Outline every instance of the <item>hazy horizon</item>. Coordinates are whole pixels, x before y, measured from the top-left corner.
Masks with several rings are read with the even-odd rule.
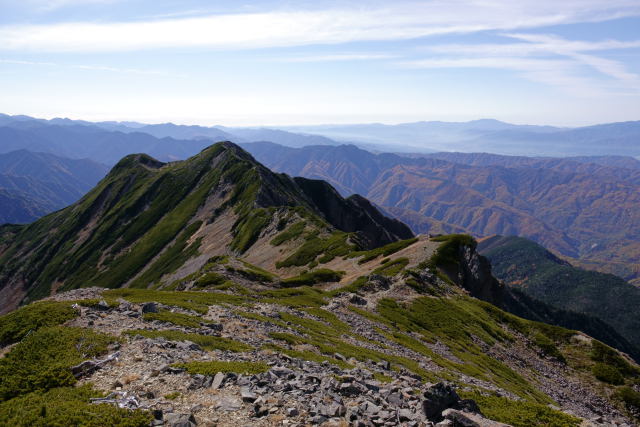
[[[562,2],[523,0],[515,2],[438,1],[350,2],[337,0],[320,2],[272,0],[242,2],[189,0],[176,3],[172,1],[70,0],[9,2],[0,0],[0,111],[42,117],[70,117],[92,121],[124,120],[234,126],[275,126],[432,121],[467,121],[488,116],[506,122],[574,127],[602,123],[640,119],[640,2],[629,0],[573,0]]]
[[[615,122],[595,122],[582,125],[558,125],[547,123],[521,123],[508,121],[490,117],[479,117],[466,120],[421,119],[410,121],[387,121],[351,122],[326,122],[290,124],[237,124],[239,125],[223,123],[218,121],[204,122],[180,121],[169,120],[165,121],[142,121],[124,118],[110,119],[94,119],[83,117],[72,117],[56,115],[44,116],[38,116],[26,113],[11,113],[0,110],[0,114],[4,114],[10,116],[24,116],[42,120],[52,120],[59,119],[63,120],[82,121],[98,123],[101,122],[110,122],[123,124],[135,122],[144,125],[153,125],[172,124],[182,126],[192,126],[234,128],[263,128],[287,130],[294,130],[298,128],[333,126],[339,126],[380,125],[391,126],[418,123],[442,122],[443,123],[466,123],[482,121],[496,121],[519,126],[547,126],[570,129],[573,128],[595,126],[613,123],[634,122],[640,121],[640,118],[636,120],[623,120]]]

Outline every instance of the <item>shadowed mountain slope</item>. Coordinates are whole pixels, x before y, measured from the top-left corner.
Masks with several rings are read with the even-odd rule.
[[[640,302],[640,289],[613,275],[579,269],[560,259],[536,243],[523,238],[495,236],[482,240],[479,244],[479,251],[491,261],[494,274],[509,286],[533,298],[556,308],[595,317],[610,325],[636,347],[640,345],[640,315],[636,309]]]
[[[296,149],[262,142],[243,145],[259,160],[275,170],[290,174],[328,181],[344,195],[355,193],[361,194],[411,226],[416,233],[463,230],[478,236],[498,234],[521,235],[532,239],[558,253],[573,258],[590,267],[617,274],[630,281],[639,277],[640,231],[640,190],[638,170],[633,168],[625,169],[603,165],[600,157],[596,163],[563,159],[513,157],[485,154],[442,153],[412,157],[389,154],[373,154],[353,146],[315,146]]]

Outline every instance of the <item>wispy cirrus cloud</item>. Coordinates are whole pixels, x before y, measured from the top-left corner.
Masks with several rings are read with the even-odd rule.
[[[100,71],[116,73],[151,75],[161,75],[166,73],[156,70],[155,70],[113,67],[100,65],[74,64],[63,64],[51,62],[5,59],[0,58],[0,64],[10,64],[17,65],[36,66],[59,67],[82,70],[95,71]]]
[[[398,58],[398,55],[379,53],[364,53],[360,54],[356,53],[335,53],[337,54],[315,55],[310,55],[286,57],[277,58],[278,61],[285,62],[299,63],[310,62],[333,62],[356,61],[361,61],[382,60]]]
[[[512,43],[478,44],[447,44],[427,46],[422,49],[432,54],[429,58],[401,62],[401,66],[413,68],[487,68],[517,71],[523,76],[531,80],[548,84],[581,94],[600,94],[604,91],[622,92],[630,90],[636,93],[640,91],[640,76],[632,72],[621,62],[599,56],[594,53],[616,50],[633,49],[640,49],[640,40],[623,41],[615,40],[589,41],[569,40],[549,34],[507,33],[502,35],[518,42]],[[613,81],[603,83],[592,76],[586,76],[585,67]]]
[[[82,6],[100,4],[107,4],[125,1],[123,0],[22,0],[24,5],[32,8],[40,12],[47,12],[66,7],[73,6]]]
[[[370,40],[398,40],[453,33],[468,33],[490,30],[514,30],[579,22],[592,22],[627,16],[640,16],[640,4],[635,0],[567,0],[560,2],[547,0],[495,1],[459,0],[437,0],[428,2],[394,2],[392,6],[385,7],[379,2],[339,8],[276,11],[260,13],[228,13],[199,17],[106,23],[84,22],[7,26],[0,28],[0,50],[77,52],[122,51],[169,48],[206,47],[213,49],[235,49],[332,44]],[[81,0],[56,0],[62,3]]]

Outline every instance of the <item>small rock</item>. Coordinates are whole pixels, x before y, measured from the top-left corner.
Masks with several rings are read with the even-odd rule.
[[[354,294],[350,297],[349,302],[356,305],[367,305],[367,300],[355,294]]]
[[[225,377],[224,373],[220,372],[218,372],[214,377],[211,386],[211,388],[215,389],[219,389],[221,386]]]
[[[177,348],[186,350],[197,351],[202,351],[202,348],[197,344],[187,340],[185,340],[185,341],[177,343],[176,346]]]
[[[453,407],[461,400],[455,391],[450,385],[449,385],[442,382],[430,387],[424,394],[423,408],[425,416],[430,420],[435,421],[441,421],[442,417],[441,413],[446,409]]]
[[[507,425],[495,421],[489,420],[478,414],[474,414],[450,408],[442,412],[442,415],[446,420],[451,421],[453,426],[458,427],[508,427]]]
[[[375,415],[379,413],[381,409],[380,407],[371,402],[368,402],[366,406],[366,411],[365,409],[366,414],[371,416]]]
[[[288,417],[295,417],[299,415],[299,412],[297,408],[292,407],[286,409],[286,413]]]
[[[171,413],[165,415],[164,421],[166,426],[171,427],[196,427],[196,420],[192,414],[183,414]]]
[[[254,407],[254,416],[257,417],[263,417],[268,415],[269,413],[269,408],[265,406],[260,404],[256,404]]]
[[[79,378],[85,375],[88,375],[99,369],[99,365],[95,362],[88,360],[70,368],[74,377]]]
[[[188,387],[189,390],[196,390],[203,387],[206,378],[204,375],[200,374],[196,374],[192,376],[192,381],[191,383]]]
[[[142,313],[158,313],[159,310],[158,307],[157,303],[153,302],[149,302],[142,305]]]
[[[223,325],[218,323],[201,323],[201,326],[204,327],[211,329],[215,331],[220,332],[223,330]]]
[[[357,396],[365,392],[365,390],[363,390],[361,386],[356,383],[344,383],[339,386],[338,392],[342,395],[344,396],[348,396],[352,397]]]
[[[234,397],[224,396],[217,400],[215,405],[215,409],[230,412],[239,410],[242,406],[240,399]]]
[[[315,415],[317,416],[312,417],[310,421],[313,424],[320,424],[324,423],[327,419],[325,416],[319,415]]]
[[[95,307],[99,310],[103,311],[107,311],[111,308],[108,303],[104,300],[100,300],[96,305]]]
[[[160,409],[154,409],[152,412],[153,417],[157,420],[162,420],[163,418],[163,411]]]
[[[275,376],[280,377],[284,377],[288,378],[295,377],[295,373],[292,370],[285,367],[276,366],[276,367],[271,368],[270,372],[274,374]]]
[[[252,392],[247,388],[242,387],[240,391],[241,395],[242,401],[249,403],[253,403],[258,397],[255,393]]]
[[[413,420],[415,417],[414,413],[410,410],[405,408],[398,410],[398,415],[399,421],[404,422]]]

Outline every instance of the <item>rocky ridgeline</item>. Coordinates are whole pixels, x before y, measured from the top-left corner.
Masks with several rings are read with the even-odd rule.
[[[387,362],[364,361],[345,357],[338,353],[324,361],[305,360],[265,348],[265,344],[284,344],[269,337],[270,333],[289,331],[277,319],[277,312],[302,313],[296,309],[275,304],[259,304],[254,307],[255,312],[267,317],[273,316],[274,322],[260,322],[239,316],[235,306],[211,305],[198,328],[187,328],[164,322],[143,320],[144,314],[166,310],[195,314],[190,311],[153,302],[134,304],[121,299],[118,305],[101,302],[90,307],[77,307],[81,315],[67,324],[72,326],[88,327],[114,335],[128,336],[107,357],[84,363],[73,369],[82,383],[92,383],[96,388],[112,394],[97,402],[108,402],[127,408],[142,408],[153,412],[155,426],[187,427],[198,426],[346,425],[365,426],[403,425],[410,426],[496,426],[505,425],[486,419],[474,401],[460,398],[451,383],[430,383],[401,367],[393,367]],[[552,360],[539,358],[524,343],[507,348],[487,347],[486,352],[515,368],[533,368],[538,375],[536,380],[564,409],[591,421],[585,421],[585,426],[629,426],[628,420],[607,402],[574,381],[566,379],[560,365]],[[352,293],[333,300],[327,308],[364,339],[357,344],[415,360],[425,369],[436,372],[442,369],[427,358],[385,338],[377,330],[386,328],[344,308],[346,302],[355,298]],[[228,338],[252,347],[247,351],[205,350],[195,342],[121,333],[132,330],[151,331],[173,331]],[[264,365],[263,371],[245,375],[242,368],[204,374],[190,373],[181,363],[215,361]],[[59,300],[101,298],[101,289],[91,288],[72,291],[52,297]],[[517,400],[515,395],[481,379],[465,376],[463,381]],[[447,346],[437,342],[431,348],[442,356],[455,360]],[[366,298],[358,297],[361,305],[370,305]]]
[[[415,374],[391,372],[389,364],[381,363],[379,368],[393,379],[388,382],[377,381],[371,371],[359,368],[344,370],[325,362],[321,363],[305,361],[280,354],[253,356],[252,361],[266,362],[271,368],[266,372],[253,375],[245,375],[233,372],[219,372],[214,375],[188,374],[182,369],[166,364],[150,371],[147,380],[166,384],[181,383],[191,395],[189,400],[197,401],[204,395],[216,396],[208,402],[215,415],[210,417],[203,403],[194,404],[187,412],[184,402],[173,406],[155,392],[138,393],[121,391],[125,386],[118,380],[112,385],[117,391],[105,399],[95,399],[100,403],[115,403],[122,407],[150,409],[154,416],[153,426],[188,427],[199,425],[288,425],[293,426],[320,425],[390,426],[394,425],[419,426],[499,426],[503,424],[485,419],[473,400],[460,398],[452,387],[446,383],[424,384]],[[172,343],[161,338],[151,339],[137,337],[133,340],[144,347],[178,351],[185,354],[202,352],[196,344],[188,342]],[[88,375],[104,366],[104,361],[117,359],[112,357],[93,363],[83,363]],[[174,387],[168,386],[167,392]]]
[[[461,399],[449,384],[425,384],[419,376],[404,370],[394,372],[388,362],[372,363],[374,369],[342,369],[326,361],[321,363],[302,360],[278,353],[258,352],[241,353],[224,352],[215,359],[230,361],[266,363],[270,367],[267,372],[253,375],[244,375],[238,372],[219,372],[214,375],[188,374],[184,368],[174,367],[174,363],[192,360],[209,360],[210,356],[197,344],[189,341],[175,342],[161,338],[150,338],[134,335],[129,343],[117,347],[117,351],[102,359],[85,362],[71,369],[75,375],[113,392],[106,399],[96,399],[97,403],[112,403],[124,407],[150,409],[154,416],[153,426],[188,427],[198,425],[340,425],[375,426],[392,425],[421,426],[498,426],[503,425],[484,418],[474,401]],[[79,307],[82,315],[75,322],[110,330],[110,319],[119,327],[136,327],[142,314],[157,312],[163,305],[154,302],[136,305],[124,301],[115,308],[102,301],[92,308]],[[206,323],[197,331],[203,335],[220,335],[224,326],[219,323]],[[348,359],[336,352],[336,360],[358,364],[355,359]],[[180,389],[187,399],[172,398],[171,393],[179,393]],[[376,373],[384,376],[384,382],[376,379]],[[119,316],[129,317],[129,324]],[[76,296],[83,291],[74,291]]]

